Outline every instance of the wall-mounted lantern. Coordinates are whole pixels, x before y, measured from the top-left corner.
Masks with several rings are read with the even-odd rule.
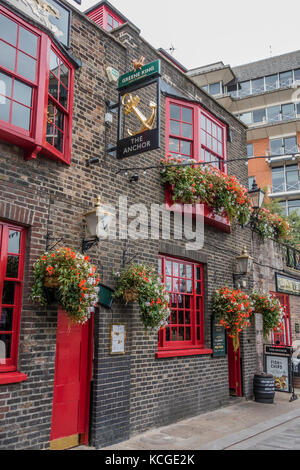
[[[233,273],[234,284],[236,288],[240,288],[241,286],[240,282],[238,282],[240,279],[248,275],[252,271],[254,258],[253,258],[248,254],[246,246],[244,246],[242,254],[236,257],[236,259],[237,273]]]
[[[261,209],[262,206],[264,201],[265,196],[265,192],[259,188],[256,182],[255,178],[254,178],[251,190],[248,191],[249,196],[251,200],[253,207],[254,210],[258,210]]]
[[[84,219],[86,227],[86,237],[82,243],[82,253],[84,253],[90,249],[95,245],[98,244],[101,238],[107,238],[108,233],[112,222],[115,215],[111,212],[106,209],[102,204],[102,200],[100,196],[99,196],[93,210],[90,211],[84,214]]]

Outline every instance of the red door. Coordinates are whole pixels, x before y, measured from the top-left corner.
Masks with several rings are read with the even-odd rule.
[[[56,354],[54,386],[53,409],[52,413],[51,444],[51,449],[60,449],[73,447],[80,443],[87,443],[88,433],[89,398],[90,390],[91,368],[91,357],[89,344],[93,343],[92,342],[91,328],[92,320],[84,325],[76,326],[70,325],[66,315],[60,308],[58,311],[58,322]]]
[[[233,344],[233,340],[228,335],[227,340],[228,362],[229,380],[229,384],[230,394],[237,397],[241,397],[242,395],[241,370],[240,353],[240,348],[236,351],[234,351]]]

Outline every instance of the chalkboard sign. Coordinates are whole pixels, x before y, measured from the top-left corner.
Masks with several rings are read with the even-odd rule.
[[[213,317],[212,318],[212,329],[211,327],[212,335],[212,341],[213,357],[222,357],[226,356],[227,351],[226,350],[226,333],[224,327],[219,323],[220,322]]]

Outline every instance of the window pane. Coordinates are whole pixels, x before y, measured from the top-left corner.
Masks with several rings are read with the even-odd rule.
[[[253,94],[258,93],[260,93],[264,91],[264,78],[260,78],[258,79],[252,80],[252,92]]]
[[[55,124],[62,132],[64,129],[64,115],[60,110],[56,109],[55,120]]]
[[[19,264],[19,257],[17,256],[8,256],[7,259],[7,264],[6,277],[9,278],[18,278]]]
[[[209,93],[213,96],[221,93],[221,85],[218,81],[218,83],[210,84],[209,87]]]
[[[29,131],[30,129],[31,112],[30,108],[28,108],[15,102],[13,102],[12,109],[12,114],[11,123],[17,126]]]
[[[181,152],[182,154],[190,156],[191,154],[191,143],[189,142],[181,141]]]
[[[182,136],[188,138],[192,139],[193,135],[193,129],[192,125],[184,123],[182,123]]]
[[[2,308],[0,316],[0,330],[5,331],[10,331],[12,330],[13,310],[12,308]]]
[[[281,107],[279,106],[274,106],[267,108],[267,116],[268,122],[273,123],[271,122],[276,122],[281,120]]]
[[[170,124],[170,132],[171,134],[180,136],[180,122],[176,121],[172,121],[171,119]]]
[[[247,155],[248,157],[252,157],[254,154],[253,148],[253,144],[248,144],[247,147]]]
[[[232,84],[234,85],[227,85],[227,93],[229,93],[233,98],[237,97],[237,84]]]
[[[18,61],[17,72],[24,77],[32,81],[35,81],[36,73],[36,61],[22,52],[18,52]]]
[[[61,152],[63,152],[63,133],[61,132],[57,129],[55,129],[54,143],[54,147]]]
[[[60,104],[66,109],[67,109],[68,99],[68,94],[66,88],[61,84],[60,83],[60,87],[59,100]]]
[[[15,282],[8,281],[4,281],[3,291],[2,302],[3,305],[12,305],[14,304],[15,290]]]
[[[118,21],[114,19],[113,22],[113,28],[115,28],[119,26],[119,22]]]
[[[171,152],[174,152],[179,153],[179,140],[175,139],[170,139],[169,144],[169,148]]]
[[[250,81],[245,81],[247,82],[241,82],[238,84],[239,90],[239,96],[245,96],[250,95]]]
[[[9,122],[10,106],[11,101],[8,99],[2,96],[0,96],[0,119],[6,122]]]
[[[18,48],[32,56],[35,57],[37,56],[37,48],[38,40],[37,36],[33,34],[27,30],[21,27],[20,26]]]
[[[273,169],[272,172],[272,177],[273,193],[279,192],[283,192],[285,188],[284,171],[283,167],[278,169]]]
[[[16,45],[17,37],[17,24],[9,19],[5,16],[1,14],[0,15],[0,38],[2,38],[6,41],[13,45]]]
[[[284,151],[282,140],[283,139],[275,139],[270,141],[270,151],[271,155],[282,155]]]
[[[49,94],[50,94],[56,99],[58,99],[58,83],[59,83],[57,78],[51,73],[50,72],[49,79]]]
[[[287,87],[291,85],[293,81],[293,76],[292,71],[288,71],[290,72],[284,72],[279,74],[280,86],[281,87]]]
[[[253,122],[256,123],[264,122],[266,119],[266,111],[265,109],[261,109],[259,110],[253,111]]]
[[[192,123],[192,110],[187,108],[182,107],[182,115],[181,119],[183,122]]]
[[[12,79],[8,75],[1,73],[0,74],[0,94],[9,97],[11,97],[12,83]],[[0,100],[0,105],[1,103],[1,98]]]
[[[50,71],[52,71],[58,78],[59,72],[59,59],[55,53],[51,50],[50,53]]]
[[[0,41],[0,64],[10,70],[14,70],[15,69],[15,65],[16,49],[7,44],[3,43],[5,42]]]
[[[300,81],[300,69],[296,69],[294,72],[294,75],[295,81]]]
[[[67,67],[62,63],[61,62],[60,73],[60,81],[64,84],[66,88],[68,88],[69,80],[69,71]]]
[[[0,365],[2,360],[3,361],[8,358],[10,358],[11,352],[11,335],[0,335]]]
[[[290,153],[294,153],[298,152],[297,138],[295,137],[284,138],[284,144],[285,152],[286,154]]]
[[[298,190],[299,188],[299,172],[297,164],[292,166],[290,166],[286,167],[286,175],[287,191]]]
[[[300,200],[296,200],[294,201],[288,201],[288,211],[289,215],[296,211],[300,217]]]
[[[171,119],[180,120],[180,107],[172,104],[170,106],[170,115]]]
[[[274,90],[278,88],[278,75],[276,74],[277,75],[273,75],[265,77],[266,89],[266,91],[270,91]]]
[[[252,122],[252,113],[250,112],[248,113],[244,113],[240,115],[240,120],[246,124],[251,124]]]
[[[284,120],[293,119],[295,116],[295,108],[294,104],[285,104],[287,105],[282,105],[282,119]]]
[[[31,106],[32,102],[32,87],[28,86],[21,82],[15,79],[14,84],[13,99],[22,103],[28,106]]]

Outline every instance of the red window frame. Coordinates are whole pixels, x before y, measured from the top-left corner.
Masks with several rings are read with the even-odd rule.
[[[33,88],[32,99],[31,126],[29,131],[26,130],[2,120],[0,120],[0,138],[12,144],[20,146],[24,149],[24,158],[27,160],[36,157],[38,153],[44,154],[50,158],[61,161],[67,164],[71,163],[71,147],[72,125],[73,101],[74,77],[74,66],[68,61],[62,55],[58,49],[46,34],[30,24],[0,5],[0,13],[18,25],[18,31],[21,27],[38,37],[38,47],[36,59],[36,80],[32,81],[25,78],[17,72],[17,62],[14,71],[10,70],[5,67],[0,65],[0,72],[4,73],[15,80],[19,80]],[[51,46],[67,65],[70,70],[70,78],[68,114],[68,122],[66,126],[65,143],[64,152],[60,152],[52,146],[47,143],[46,136],[48,94],[50,50]]]
[[[159,269],[162,280],[170,295],[170,307],[171,313],[168,321],[168,325],[159,331],[157,358],[180,356],[187,356],[205,354],[211,354],[213,350],[205,348],[204,343],[204,269],[203,265],[196,262],[176,258],[166,255],[159,255]],[[168,272],[167,267],[171,269]]]
[[[165,146],[166,156],[171,155],[176,157],[176,154],[181,155],[180,152],[176,152],[170,145],[170,139],[181,139],[190,142],[192,148],[190,157],[197,162],[205,161],[203,154],[203,150],[209,150],[211,155],[214,155],[218,162],[218,168],[227,174],[227,126],[198,104],[168,97],[166,99],[166,133]],[[181,135],[177,135],[173,133],[171,127],[171,122],[176,120],[172,118],[170,108],[172,104],[181,108],[186,108],[192,110],[192,124],[193,130],[191,140]],[[201,126],[202,116],[216,126],[216,128],[221,130],[223,136],[222,149],[222,156],[217,152],[213,153],[213,150],[209,148],[206,141],[200,140],[203,134]],[[210,208],[204,204],[203,214],[205,224],[213,226],[225,232],[230,233],[230,221],[228,217],[217,214]],[[179,204],[174,205],[172,198],[172,188],[166,184],[165,197],[166,195],[166,207],[168,210],[183,211],[183,206]],[[182,160],[188,159],[189,155],[183,154]],[[180,125],[185,122],[180,119]],[[194,214],[197,214],[194,209]]]
[[[21,313],[25,257],[26,229],[12,224],[0,221],[0,340],[7,339],[10,345],[8,357],[0,357],[0,383],[19,382],[28,378],[23,374],[17,373],[17,364],[19,340],[20,321]],[[9,247],[9,236],[14,233],[20,233],[19,251],[8,251]],[[18,272],[16,277],[8,277],[8,259],[18,258]],[[11,319],[9,323],[4,323],[6,315],[9,315],[7,311],[10,311]],[[12,293],[12,302],[9,298],[9,286],[13,285]],[[8,292],[8,298],[3,296],[5,292]]]
[[[271,295],[279,300],[281,305],[284,309],[284,319],[283,317],[284,330],[278,333],[271,331],[271,344],[275,347],[292,346],[292,331],[290,311],[289,295],[287,294],[279,293],[275,292],[271,292]]]
[[[109,32],[116,28],[122,24],[124,23],[116,14],[109,10],[104,9],[104,29]],[[109,16],[113,19],[113,23],[112,24],[109,20]],[[115,22],[118,22],[118,24],[116,27]]]

